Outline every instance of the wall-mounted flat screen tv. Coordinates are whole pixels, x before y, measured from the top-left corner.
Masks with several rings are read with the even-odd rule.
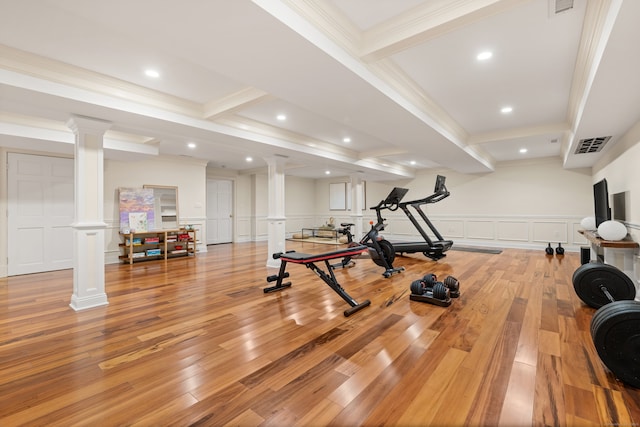
[[[594,199],[595,217],[596,227],[605,221],[611,220],[611,210],[609,204],[608,188],[606,179],[604,179],[594,184],[593,189],[594,195]]]

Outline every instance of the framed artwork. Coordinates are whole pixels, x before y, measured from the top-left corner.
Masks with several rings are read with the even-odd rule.
[[[121,232],[133,231],[140,232],[149,231],[149,225],[154,223],[155,219],[154,200],[153,192],[151,189],[135,188],[119,188],[119,210],[120,228]]]

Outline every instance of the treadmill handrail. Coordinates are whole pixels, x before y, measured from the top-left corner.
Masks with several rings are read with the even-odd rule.
[[[422,199],[412,201],[404,202],[399,203],[399,206],[415,205],[419,205],[431,203],[436,203],[444,199],[450,195],[450,193],[445,187],[442,192],[435,193]]]

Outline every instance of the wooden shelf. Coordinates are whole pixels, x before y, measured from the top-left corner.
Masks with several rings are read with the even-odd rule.
[[[631,239],[628,235],[624,239],[619,241],[615,241],[605,240],[600,238],[595,231],[583,230],[579,230],[579,233],[583,235],[589,241],[596,246],[605,248],[610,248],[629,249],[638,248],[639,244]]]
[[[126,233],[120,233],[123,238],[123,242],[119,244],[123,251],[119,258],[125,263],[133,264],[134,262],[174,258],[195,255],[196,251],[196,230],[193,229],[175,228],[142,232]],[[151,243],[144,242],[144,238],[157,237],[160,241]],[[147,255],[147,251],[151,249],[160,249],[160,254]],[[134,244],[134,238],[140,238],[142,242]],[[146,254],[144,255],[133,256],[140,253]],[[182,248],[176,250],[176,245]],[[169,236],[174,237],[173,239],[168,239]]]

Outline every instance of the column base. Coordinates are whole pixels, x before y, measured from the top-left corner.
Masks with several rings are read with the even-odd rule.
[[[89,297],[79,297],[73,294],[71,298],[71,302],[69,305],[73,310],[78,311],[82,310],[101,306],[108,305],[107,294],[103,294],[93,295]]]

